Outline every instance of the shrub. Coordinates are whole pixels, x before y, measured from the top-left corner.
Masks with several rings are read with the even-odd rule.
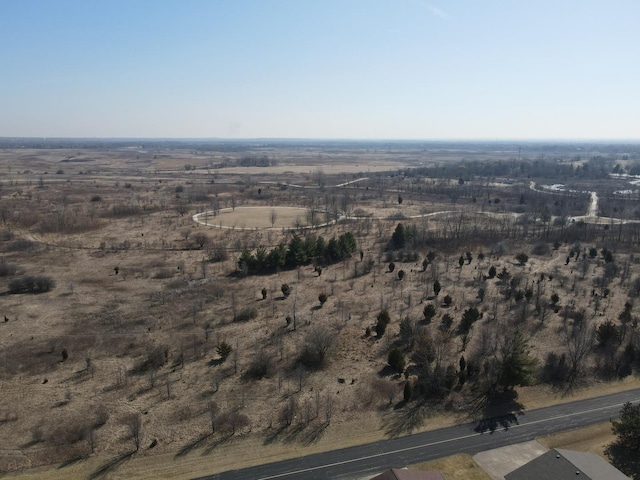
[[[291,288],[288,283],[287,285],[286,283],[281,285],[281,291],[284,297],[287,298],[291,293]]]
[[[430,323],[433,318],[436,314],[436,310],[434,305],[432,304],[428,304],[424,307],[423,312],[423,313],[426,323]]]
[[[150,370],[156,370],[163,366],[167,362],[168,358],[168,347],[158,346],[148,352],[146,356],[142,362],[137,365],[132,369],[132,373],[141,374],[146,372]]]
[[[444,298],[443,300],[446,307],[449,307],[452,303],[452,298],[451,296],[447,294]]]
[[[309,331],[305,337],[305,343],[300,358],[300,362],[307,367],[312,368],[321,368],[325,363],[329,351],[336,339],[336,332],[326,326],[321,325],[315,327]]]
[[[375,327],[377,336],[380,337],[384,335],[386,328],[390,322],[390,318],[389,314],[386,310],[382,310],[377,316],[377,322]]]
[[[247,307],[237,312],[234,318],[234,322],[245,322],[253,319],[257,317],[257,310],[252,307]]]
[[[17,272],[17,266],[13,264],[9,263],[5,263],[4,262],[0,263],[0,277],[12,276],[16,274]]]
[[[413,388],[411,382],[407,381],[405,384],[403,391],[403,397],[405,402],[409,402],[413,394]]]
[[[541,380],[546,383],[553,384],[560,384],[566,381],[570,374],[570,367],[565,354],[563,353],[559,355],[551,351],[547,356],[541,372]]]
[[[0,241],[8,241],[13,240],[15,236],[13,232],[9,230],[5,229],[5,230],[0,231]]]
[[[444,331],[449,331],[453,323],[453,318],[450,314],[446,314],[442,317],[440,329]]]
[[[318,295],[318,299],[320,303],[321,308],[326,302],[328,298],[327,294],[323,292]]]
[[[100,195],[93,195],[90,200],[92,202],[100,202],[102,199]]]
[[[528,255],[523,252],[521,252],[515,257],[521,266],[524,266],[527,262],[529,259]]]
[[[6,251],[10,252],[21,251],[26,251],[32,249],[34,245],[32,241],[25,239],[17,239],[12,242],[6,247]]]
[[[232,352],[232,348],[230,344],[223,340],[216,348],[216,351],[223,361],[225,361],[231,353]]]
[[[117,204],[112,206],[110,210],[108,215],[115,217],[122,217],[138,215],[141,213],[141,209],[138,205],[128,204]]]
[[[399,373],[403,372],[405,368],[405,361],[404,356],[399,348],[394,348],[389,351],[388,356],[388,365],[393,369]]]
[[[163,268],[158,270],[154,273],[152,278],[155,279],[166,279],[171,278],[174,276],[175,272],[173,269],[167,268]]]
[[[257,379],[261,379],[270,375],[272,371],[273,357],[265,350],[263,349],[254,354],[245,374],[245,378]]]
[[[55,287],[55,282],[51,277],[40,275],[29,275],[16,278],[9,283],[9,293],[13,294],[28,293],[34,293],[34,294],[47,292]]]

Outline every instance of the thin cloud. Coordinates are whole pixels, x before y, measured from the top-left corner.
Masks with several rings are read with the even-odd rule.
[[[421,0],[413,0],[414,3],[419,5],[427,10],[432,14],[440,18],[449,18],[449,14],[440,8],[437,7],[425,2]]]
[[[431,5],[425,5],[426,8],[433,14],[441,18],[448,18],[449,15],[446,12],[439,8]]]

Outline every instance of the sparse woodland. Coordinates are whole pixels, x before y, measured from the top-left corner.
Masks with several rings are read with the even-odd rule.
[[[332,424],[398,412],[407,420],[388,426],[388,435],[405,434],[422,426],[416,419],[446,411],[476,418],[490,416],[498,404],[518,409],[517,388],[535,384],[564,391],[635,375],[640,371],[640,254],[639,191],[624,177],[610,177],[609,173],[627,173],[640,166],[640,152],[595,152],[578,157],[560,147],[552,156],[514,159],[513,152],[484,151],[473,159],[467,153],[422,156],[421,149],[324,148],[225,146],[184,148],[164,145],[141,149],[61,145],[43,149],[5,149],[0,152],[0,434],[0,472],[90,456],[142,455],[160,451],[186,455],[195,449],[212,448],[230,437],[262,436],[267,441],[311,442],[331,432]],[[272,228],[233,225],[217,229],[219,214],[258,205]],[[278,206],[304,207],[309,214],[290,225],[279,225]],[[599,215],[619,219],[595,223],[585,217],[593,190],[599,193]],[[209,225],[193,222],[192,215],[206,211]],[[540,186],[563,183],[565,190],[545,190]]]

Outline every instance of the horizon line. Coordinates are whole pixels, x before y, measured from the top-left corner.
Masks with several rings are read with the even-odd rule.
[[[492,139],[484,138],[369,138],[347,137],[173,137],[121,136],[26,136],[0,136],[0,141],[11,140],[69,140],[134,141],[146,140],[157,141],[229,141],[307,141],[330,142],[334,141],[349,142],[441,142],[464,143],[472,142],[491,143],[505,142],[510,143],[521,142],[540,143],[549,142],[572,143],[603,143],[607,142],[628,143],[640,143],[640,138],[571,138],[567,137],[547,138],[496,138]]]

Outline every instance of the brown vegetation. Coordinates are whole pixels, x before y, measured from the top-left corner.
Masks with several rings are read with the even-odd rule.
[[[167,453],[186,455],[195,448],[207,453],[230,439],[262,439],[267,443],[296,441],[307,446],[332,433],[338,424],[389,414],[388,406],[402,403],[404,385],[412,385],[407,410],[429,404],[430,412],[464,411],[476,397],[545,381],[559,388],[575,388],[596,379],[606,381],[637,372],[638,337],[633,303],[640,294],[640,270],[632,249],[640,237],[639,226],[558,221],[562,217],[585,214],[589,197],[580,194],[552,195],[529,189],[530,178],[490,181],[469,173],[460,184],[457,169],[437,178],[415,167],[398,176],[384,155],[357,151],[363,174],[325,162],[321,180],[309,173],[318,157],[301,150],[298,168],[285,150],[274,166],[246,166],[228,152],[157,151],[151,155],[123,151],[7,150],[0,154],[0,169],[5,176],[0,191],[0,293],[4,294],[0,322],[2,402],[0,429],[6,451],[19,452],[29,463],[0,462],[0,469],[7,470],[94,456],[107,459]],[[328,240],[352,232],[358,247],[355,254],[330,265],[312,256],[293,266],[253,275],[239,268],[241,252],[289,245],[295,232],[277,226],[282,213],[268,214],[280,204],[353,217],[318,230],[295,230],[302,240],[321,235]],[[265,206],[262,229],[220,229],[193,223],[192,214],[242,206]],[[511,367],[529,356],[537,360],[533,374]],[[417,426],[397,423],[388,434],[403,434]],[[415,153],[398,155],[397,168],[405,168]],[[387,165],[388,174],[374,174],[375,165]],[[47,176],[68,160],[61,175]]]

